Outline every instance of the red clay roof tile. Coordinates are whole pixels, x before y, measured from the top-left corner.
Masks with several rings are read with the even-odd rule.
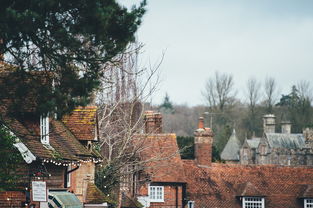
[[[63,122],[71,131],[75,136],[77,138],[80,140],[95,140],[97,132],[95,127],[97,123],[97,107],[95,106],[88,106],[86,107],[81,107],[77,108],[69,115],[64,116],[62,119]]]

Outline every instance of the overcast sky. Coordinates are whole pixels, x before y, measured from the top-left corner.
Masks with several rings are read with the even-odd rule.
[[[157,62],[165,51],[165,56],[161,68],[161,75],[162,81],[153,99],[154,104],[160,103],[163,99],[166,91],[169,95],[171,100],[176,104],[187,104],[191,106],[205,103],[201,93],[204,89],[205,81],[217,71],[224,73],[230,73],[234,76],[235,84],[240,97],[244,98],[245,83],[251,76],[263,82],[266,76],[270,76],[276,79],[281,89],[281,93],[285,94],[289,92],[292,85],[301,80],[306,80],[313,84],[313,0],[306,0],[247,0],[243,1],[219,0],[149,0],[147,8],[147,12],[138,33],[139,41],[145,44],[144,53],[141,58],[142,64],[146,64],[149,60],[153,63]],[[123,2],[137,2],[126,0],[119,0]]]

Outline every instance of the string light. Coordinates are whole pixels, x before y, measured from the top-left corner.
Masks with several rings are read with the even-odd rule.
[[[57,166],[62,166],[66,167],[71,165],[80,166],[81,166],[82,163],[88,163],[92,162],[96,164],[103,162],[103,160],[101,159],[91,158],[87,158],[89,159],[83,160],[81,159],[77,161],[62,161],[50,159],[43,159],[42,162],[45,163],[51,163]],[[102,165],[101,166],[102,168]]]

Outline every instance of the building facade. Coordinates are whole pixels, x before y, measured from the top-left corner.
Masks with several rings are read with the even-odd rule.
[[[313,198],[313,168],[309,166],[290,166],[262,164],[234,164],[212,163],[212,154],[213,132],[208,128],[204,128],[203,119],[199,118],[198,128],[195,132],[195,160],[182,160],[178,154],[178,149],[174,134],[169,135],[161,133],[148,136],[153,145],[148,148],[149,157],[156,155],[167,150],[167,159],[158,160],[147,165],[146,173],[148,180],[139,186],[139,191],[135,194],[144,207],[173,208],[193,208],[197,207],[214,208],[228,207],[237,208],[276,208],[280,207],[297,208],[308,208],[312,206]]]

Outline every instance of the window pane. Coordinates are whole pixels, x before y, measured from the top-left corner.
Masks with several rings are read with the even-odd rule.
[[[155,201],[155,202],[159,202],[163,201],[164,197],[164,190],[162,186],[150,186],[150,190],[149,188],[150,192],[149,195],[152,202]]]
[[[313,199],[305,199],[305,203],[304,204],[305,206],[303,207],[308,208],[313,208]]]
[[[264,206],[264,199],[261,197],[244,197],[243,200],[243,208],[263,208]]]

